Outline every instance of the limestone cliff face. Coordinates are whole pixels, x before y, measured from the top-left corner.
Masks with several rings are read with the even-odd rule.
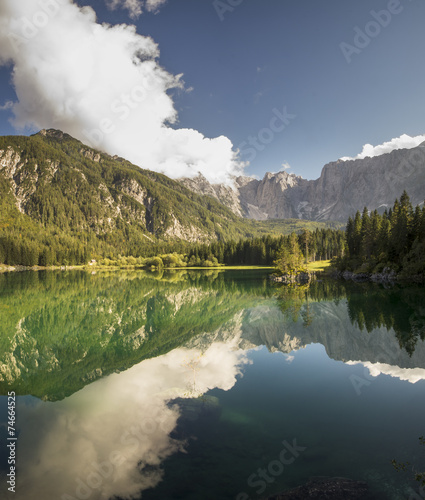
[[[401,193],[406,190],[414,205],[422,203],[425,198],[425,143],[416,148],[406,150],[396,150],[390,153],[375,157],[359,160],[331,162],[323,168],[320,178],[310,183],[303,194],[305,200],[309,202],[305,209],[314,215],[316,220],[345,220],[357,210],[361,210],[365,205],[370,209],[377,209],[392,206],[395,199],[400,197]]]
[[[301,201],[300,193],[309,183],[300,177],[283,171],[275,174],[267,173],[261,181],[244,182],[239,188],[241,203],[245,210],[245,215],[250,218],[258,219],[293,218],[300,218],[297,207]]]
[[[23,163],[19,151],[15,151],[11,146],[6,149],[0,149],[0,172],[5,178],[9,180],[13,194],[14,194],[16,206],[20,212],[24,212],[24,208],[27,200],[33,193],[35,190],[35,186],[38,179],[37,170],[37,166],[29,171],[22,170]]]
[[[425,143],[415,148],[394,151],[377,157],[346,161],[340,160],[326,164],[317,180],[307,180],[284,171],[275,174],[267,173],[262,180],[246,177],[235,177],[231,201],[216,195],[223,186],[210,184],[204,178],[201,184],[198,178],[183,181],[185,186],[200,194],[210,194],[237,213],[249,218],[260,220],[278,218],[293,218],[323,221],[332,220],[344,222],[358,210],[362,210],[366,206],[370,209],[383,209],[393,205],[395,199],[406,189],[414,205],[422,203],[425,198]]]
[[[223,184],[212,184],[200,173],[196,178],[183,178],[179,180],[183,185],[197,194],[202,195],[210,196],[216,199],[221,203],[231,209],[237,216],[243,216],[244,214],[240,201],[238,191],[230,186]]]
[[[208,241],[208,233],[197,228],[193,225],[184,226],[174,215],[171,215],[171,225],[165,230],[164,235],[173,238],[178,238],[189,242]]]

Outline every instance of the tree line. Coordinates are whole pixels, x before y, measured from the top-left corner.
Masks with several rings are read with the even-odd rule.
[[[228,265],[261,265],[272,266],[283,252],[292,252],[296,248],[304,261],[326,260],[335,257],[343,256],[345,251],[345,231],[332,229],[317,229],[313,231],[305,230],[298,234],[294,232],[289,235],[283,235],[279,237],[274,237],[270,235],[254,238],[225,242],[214,242],[208,245],[193,245],[189,250],[187,257],[188,266],[196,266],[211,263],[218,263]]]
[[[347,222],[346,231],[347,253],[334,261],[338,269],[369,273],[378,273],[387,268],[406,276],[419,275],[425,273],[425,208],[418,205],[414,208],[405,190],[400,198],[395,200],[393,207],[386,209],[383,214],[379,214],[377,210],[370,212],[366,206],[361,214],[358,210],[354,218],[350,217]]]
[[[85,265],[93,259],[104,265],[115,266],[158,267],[212,267],[220,264],[229,265],[261,265],[272,266],[285,249],[292,251],[296,242],[303,260],[323,260],[343,256],[345,251],[345,240],[344,231],[332,229],[317,229],[313,231],[304,230],[299,234],[277,236],[267,235],[259,237],[227,241],[215,241],[211,243],[191,243],[184,241],[150,241],[135,234],[118,231],[99,236],[92,232],[66,233],[57,229],[40,226],[21,213],[20,216],[13,219],[13,226],[0,234],[0,262],[8,265],[37,266],[70,265]]]

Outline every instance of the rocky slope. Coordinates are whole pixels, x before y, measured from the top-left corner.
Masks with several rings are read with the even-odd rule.
[[[331,162],[323,167],[320,178],[313,180],[307,180],[284,171],[275,174],[267,173],[262,180],[246,177],[235,178],[233,192],[229,186],[211,185],[204,179],[180,180],[184,185],[198,193],[213,196],[236,213],[252,219],[294,218],[321,221],[334,220],[345,222],[349,216],[366,206],[370,209],[382,209],[393,204],[394,200],[400,196],[403,190],[407,191],[414,205],[422,203],[425,198],[425,142],[418,147],[411,149],[397,150],[377,157],[355,160]]]
[[[107,155],[94,150],[60,131],[51,129],[42,131],[30,137],[13,136],[0,138],[0,202],[8,204],[1,211],[12,213],[12,206],[17,213],[47,227],[57,228],[68,233],[85,231],[101,235],[121,231],[126,238],[128,231],[146,238],[179,239],[190,241],[206,241],[217,238],[242,237],[252,230],[245,221],[236,216],[232,211],[209,197],[199,195],[163,175],[139,168],[120,158]]]
[[[234,213],[240,217],[244,216],[244,211],[241,205],[237,191],[230,186],[225,184],[212,184],[200,173],[196,178],[184,178],[179,181],[187,188],[199,195],[206,195],[214,198],[227,207]]]

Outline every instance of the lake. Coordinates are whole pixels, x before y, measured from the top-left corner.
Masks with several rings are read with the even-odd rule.
[[[85,273],[80,271],[7,273],[0,276],[0,461],[0,498],[21,500],[132,499],[244,500],[264,498],[303,485],[316,476],[343,477],[368,483],[369,499],[425,499],[413,474],[425,470],[425,448],[418,439],[425,434],[425,289],[419,285],[391,287],[323,280],[306,287],[287,287],[270,283],[267,270],[207,270],[152,273],[142,271]],[[16,441],[10,438],[7,422],[8,396],[12,390],[16,395]],[[12,458],[16,461],[16,494],[8,490],[11,450],[6,444],[16,443]],[[397,472],[390,461],[410,462],[405,471]]]

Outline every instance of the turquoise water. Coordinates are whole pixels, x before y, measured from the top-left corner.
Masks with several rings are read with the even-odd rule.
[[[1,498],[29,499],[234,499],[263,498],[302,485],[315,476],[344,477],[367,482],[372,499],[424,498],[412,470],[425,471],[425,449],[417,439],[424,434],[425,395],[424,288],[415,286],[386,289],[377,285],[360,285],[323,281],[304,288],[284,288],[270,284],[264,271],[210,271],[152,274],[140,272],[118,273],[23,273],[0,275],[0,393],[17,392],[17,493],[7,492],[7,427],[0,426]],[[395,472],[391,459],[412,463],[405,472]],[[7,397],[1,397],[1,423],[6,421]]]

